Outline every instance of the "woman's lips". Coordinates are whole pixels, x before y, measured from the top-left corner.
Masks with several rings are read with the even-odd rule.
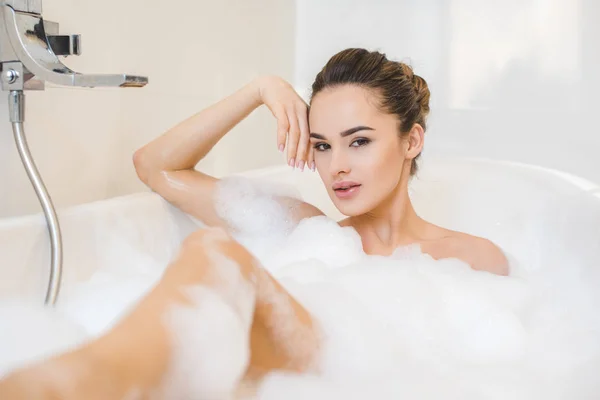
[[[360,184],[356,184],[345,188],[334,189],[334,191],[337,197],[341,199],[348,199],[356,195],[359,191],[361,186]]]

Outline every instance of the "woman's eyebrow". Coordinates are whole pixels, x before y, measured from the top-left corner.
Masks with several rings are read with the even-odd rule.
[[[344,131],[340,132],[340,137],[345,137],[355,133],[362,130],[374,130],[373,128],[365,126],[356,126],[358,127],[351,128]],[[327,140],[326,139],[323,135],[316,133],[312,132],[314,133],[310,133],[310,137],[317,139],[323,140]]]

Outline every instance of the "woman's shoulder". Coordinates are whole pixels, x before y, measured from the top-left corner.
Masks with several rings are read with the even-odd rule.
[[[460,259],[469,264],[473,269],[478,270],[485,271],[499,275],[508,275],[509,271],[509,263],[507,258],[503,251],[493,242],[484,238],[460,232],[450,231],[450,234],[444,239],[444,243],[440,245],[440,250],[448,253],[450,257]]]

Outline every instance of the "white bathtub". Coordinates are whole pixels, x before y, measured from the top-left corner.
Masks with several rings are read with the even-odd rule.
[[[514,371],[532,380],[529,387],[511,386],[509,378],[507,388],[498,388],[492,373],[488,373],[487,391],[506,393],[546,390],[546,385],[536,386],[536,379],[547,379],[544,359],[553,360],[547,370],[561,373],[558,383],[580,375],[573,365],[585,354],[595,351],[600,320],[592,318],[600,301],[591,299],[600,283],[600,191],[597,185],[565,174],[530,166],[482,160],[424,160],[419,176],[411,182],[411,192],[417,211],[426,218],[441,225],[490,238],[526,267],[510,271],[517,279],[504,280],[501,286],[483,286],[507,294],[492,302],[484,296],[472,297],[479,291],[457,280],[444,293],[457,293],[468,287],[467,297],[445,303],[441,310],[426,308],[440,336],[435,340],[451,349],[465,349],[467,358],[486,357],[501,366],[506,348],[509,356],[519,353],[519,343],[528,343],[529,363],[536,360],[533,377],[527,374],[527,364]],[[43,217],[39,215],[0,220],[0,344],[0,376],[22,365],[68,349],[110,327],[159,277],[183,238],[201,225],[153,193],[141,193],[59,210],[64,240],[64,279],[57,307],[50,310],[41,307],[46,289],[49,264],[49,245]],[[294,171],[285,166],[247,172],[243,175],[294,185],[305,200],[318,206],[335,219],[342,217],[333,207],[316,173]],[[395,281],[390,293],[395,301],[401,292],[405,297],[397,303],[383,299],[377,305],[393,304],[395,315],[402,315],[403,324],[420,333],[430,318],[423,318],[415,305],[439,294],[424,290],[420,299],[414,299],[426,280],[405,275],[410,279]],[[536,290],[544,295],[544,303],[536,308],[538,319],[521,321],[507,304],[520,304],[528,275],[551,279],[537,279],[537,288],[549,281],[550,293]],[[484,329],[487,344],[480,348],[448,343],[447,337],[453,337],[457,325],[436,325],[452,305],[462,314],[456,321],[465,321],[464,336],[472,339],[471,328]],[[418,334],[411,337],[423,358],[431,357],[426,372],[415,376],[414,385],[403,385],[409,398],[432,398],[413,395],[432,386],[418,379],[430,379],[439,359],[418,341]],[[587,373],[579,380],[565,385],[579,397],[600,391],[595,375]],[[378,360],[389,358],[390,346],[384,345],[360,354],[359,373],[364,365],[378,367]],[[301,384],[310,389],[311,381],[295,382],[277,381],[277,375],[268,387],[277,398]],[[350,341],[348,347],[333,358],[345,366],[354,360],[356,350],[365,346]],[[312,314],[317,316],[331,304],[336,307],[335,298],[317,298],[317,306],[305,297]],[[356,336],[345,334],[357,327],[342,318],[340,344]],[[364,291],[361,286],[359,292],[372,299],[379,300],[383,293]],[[490,309],[484,318],[476,317],[482,304]],[[353,310],[350,320],[363,321],[365,317]],[[336,390],[345,390],[349,378],[344,377]],[[563,355],[573,353],[566,360],[570,369],[563,371]],[[551,311],[553,325],[546,325],[547,310]],[[570,344],[572,335],[579,335],[574,349]],[[40,305],[22,307],[23,300]],[[561,345],[554,353],[547,351],[557,343]],[[418,275],[421,266],[407,270]],[[458,382],[448,391],[461,390]],[[447,392],[437,383],[434,391]],[[527,331],[522,327],[531,323],[534,329]],[[526,308],[535,306],[535,302],[524,302]],[[552,386],[550,393],[563,391]],[[583,318],[571,318],[579,311]],[[549,398],[545,396],[509,398]],[[385,380],[376,385],[388,387]],[[331,317],[334,327],[340,322]],[[451,313],[453,322],[459,314]],[[439,384],[447,383],[441,375]],[[301,278],[305,270],[298,269]],[[474,275],[466,279],[473,283]]]
[[[553,243],[579,244],[585,250],[581,257],[600,256],[597,245],[588,245],[600,242],[600,236],[590,237],[589,227],[577,239],[577,224],[595,219],[600,227],[600,187],[594,183],[563,173],[527,165],[486,160],[462,159],[424,159],[418,176],[411,182],[411,193],[418,213],[435,223],[490,238],[521,261],[535,268],[546,253],[556,250]],[[171,206],[155,193],[147,192],[82,205],[58,211],[63,234],[64,259],[62,293],[67,292],[74,283],[85,281],[102,268],[131,268],[134,261],[137,268],[144,268],[144,259],[157,268],[168,263],[181,240],[199,226],[193,219]],[[49,271],[49,243],[43,214],[0,220],[0,298],[15,297],[43,301]],[[241,175],[294,185],[306,201],[316,205],[336,220],[342,217],[332,205],[316,173],[294,171],[286,166],[250,171]],[[549,233],[542,208],[564,203],[565,218],[573,221],[571,225],[553,223],[557,230]]]

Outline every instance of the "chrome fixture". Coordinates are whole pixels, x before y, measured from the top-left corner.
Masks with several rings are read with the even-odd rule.
[[[30,153],[24,133],[24,90],[45,90],[45,81],[64,86],[92,87],[144,87],[149,80],[145,77],[122,74],[83,74],[71,70],[60,61],[58,56],[81,55],[81,35],[59,35],[57,23],[44,20],[42,16],[42,0],[5,0],[0,2],[0,66],[2,91],[9,91],[9,115],[18,152],[41,205],[47,222],[51,245],[50,275],[45,303],[53,305],[57,300],[60,289],[62,270],[62,240],[59,222],[52,202]]]

